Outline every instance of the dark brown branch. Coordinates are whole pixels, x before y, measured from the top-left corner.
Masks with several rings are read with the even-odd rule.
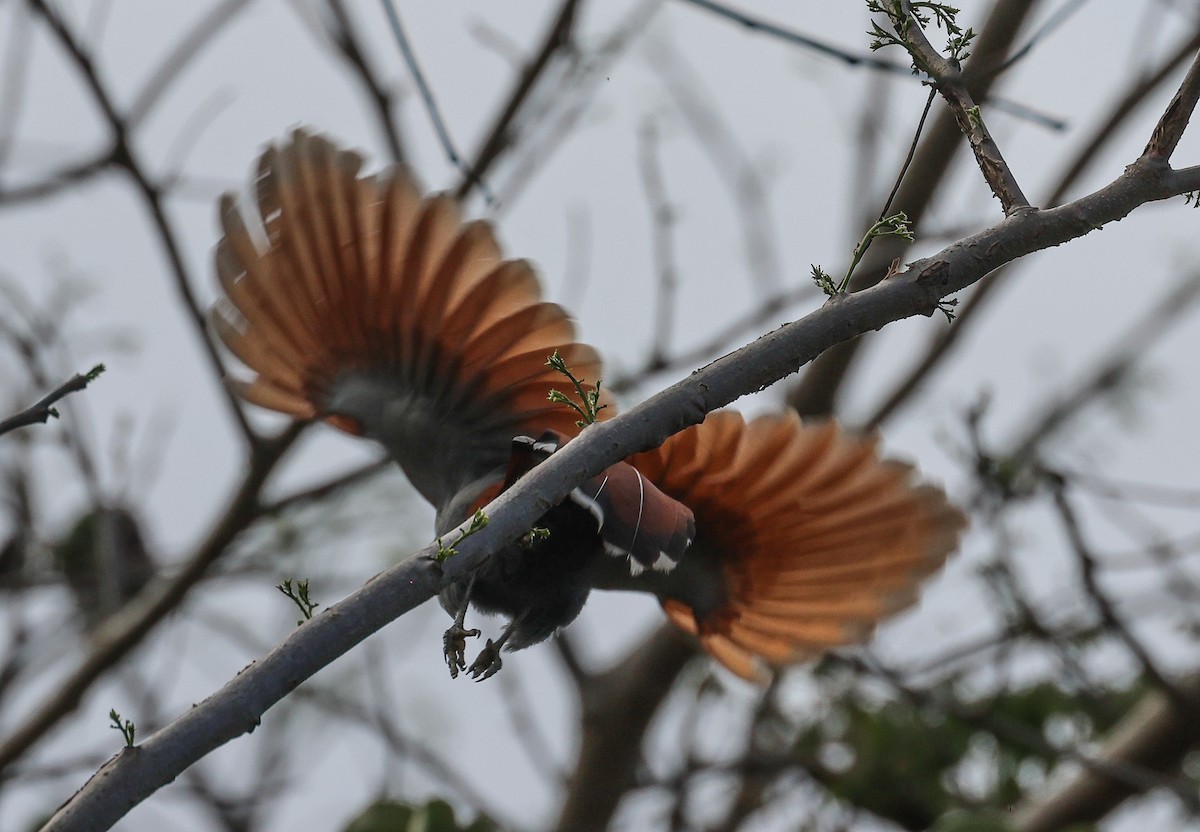
[[[904,3],[906,18],[897,18],[892,21],[898,35],[903,39],[913,58],[914,64],[929,75],[938,91],[946,101],[963,135],[967,138],[982,173],[994,195],[1000,200],[1005,215],[1030,206],[1011,170],[986,127],[981,110],[968,88],[957,62],[945,58],[931,45],[908,5]]]
[[[52,197],[80,183],[88,180],[110,169],[115,164],[111,147],[98,156],[66,166],[45,176],[39,180],[28,184],[0,189],[0,208],[14,207]]]
[[[1039,450],[1048,438],[1056,433],[1099,395],[1114,389],[1124,380],[1149,347],[1167,334],[1191,312],[1200,296],[1200,272],[1181,281],[1160,299],[1117,340],[1104,358],[1071,388],[1062,392],[1050,402],[1040,415],[1030,420],[1029,426],[1014,443],[1006,457],[1012,465],[1023,467],[1035,462]]]
[[[1058,478],[1053,487],[1053,498],[1079,569],[1084,589],[1098,611],[1105,630],[1119,638],[1141,666],[1142,671],[1152,684],[1164,693],[1176,709],[1190,716],[1193,721],[1200,722],[1200,703],[1192,702],[1159,668],[1147,649],[1130,630],[1118,612],[1115,604],[1098,581],[1096,558],[1086,541],[1077,514],[1066,493],[1066,483]]]
[[[1198,53],[1181,85],[1159,121],[1142,155],[1169,161],[1179,143],[1200,98],[1200,55]]]
[[[134,150],[129,129],[129,120],[117,110],[115,102],[90,55],[75,37],[59,14],[43,0],[30,0],[30,6],[46,23],[75,66],[112,133],[111,163],[124,170],[133,182],[149,213],[170,265],[177,291],[218,380],[225,377],[224,363],[207,333],[206,318],[192,290],[190,276],[176,235],[167,217],[161,187],[152,181]],[[222,385],[225,400],[234,419],[249,443],[259,441],[231,390]]]
[[[384,470],[394,468],[395,464],[391,458],[385,457],[331,478],[325,481],[260,505],[259,512],[263,517],[274,516],[291,509],[323,499],[336,492],[365,480]]]
[[[953,116],[944,111],[935,119],[918,151],[907,176],[894,202],[894,211],[904,211],[914,227],[921,228],[920,223],[942,183],[961,144],[961,135]],[[1004,62],[1024,22],[1038,4],[1038,0],[999,0],[973,45],[974,53],[963,72],[966,85],[975,101],[987,101],[996,77],[996,71]],[[833,412],[838,392],[861,348],[862,341],[852,341],[835,347],[815,361],[788,396],[789,404],[802,415],[827,415]],[[893,259],[902,255],[904,248],[891,240],[878,240],[860,265],[852,285],[855,290],[872,285],[885,275]]]
[[[577,19],[581,0],[563,0],[535,56],[523,69],[499,114],[494,121],[467,172],[456,191],[456,197],[461,200],[466,198],[474,187],[483,179],[496,160],[506,151],[513,141],[512,125],[536,83],[557,53],[571,47],[574,24]]]
[[[1164,60],[1156,70],[1132,82],[1124,94],[1117,98],[1110,112],[1075,156],[1051,191],[1044,204],[1052,207],[1060,204],[1126,122],[1158,87],[1167,80],[1179,65],[1200,48],[1200,28]],[[1011,271],[1007,266],[979,284],[964,303],[957,308],[953,326],[940,330],[933,338],[923,354],[863,425],[868,430],[881,426],[909,401],[916,391],[957,345],[1000,286],[1008,284]]]
[[[393,161],[402,162],[407,158],[399,131],[396,125],[396,95],[384,87],[368,60],[361,45],[361,40],[352,18],[340,0],[327,0],[327,5],[339,29],[330,33],[340,55],[353,70],[370,102]]]
[[[86,374],[77,374],[56,388],[32,406],[6,419],[0,421],[0,435],[19,428],[39,423],[46,423],[50,418],[58,415],[53,405],[71,393],[82,390],[105,370],[103,365],[98,365]]]
[[[601,832],[605,830],[622,796],[634,785],[645,732],[659,705],[673,686],[676,677],[696,651],[693,644],[676,629],[668,626],[660,628],[633,653],[607,672],[592,677],[582,690],[582,737],[579,757],[567,785],[567,796],[555,827],[560,832]]]

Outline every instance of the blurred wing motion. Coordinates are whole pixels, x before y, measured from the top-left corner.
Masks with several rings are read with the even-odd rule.
[[[222,200],[220,212],[224,235],[216,251],[217,272],[227,300],[214,309],[215,328],[225,345],[257,375],[238,389],[247,400],[301,419],[322,418],[345,430],[382,441],[423,495],[439,509],[439,526],[444,526],[505,470],[513,436],[553,429],[569,436],[579,431],[568,408],[547,401],[548,390],[563,381],[545,362],[556,349],[577,376],[594,380],[602,374],[595,350],[575,342],[572,324],[559,306],[541,302],[538,282],[527,263],[503,259],[490,227],[481,221],[463,224],[454,200],[444,195],[424,198],[403,167],[375,177],[359,177],[360,156],[339,150],[323,138],[296,130],[290,143],[265,151],[257,168],[257,209],[244,216],[229,195]]]
[[[874,440],[847,436],[834,422],[806,426],[794,415],[761,417],[748,423],[734,411],[712,412],[704,423],[673,436],[661,447],[628,460],[666,494],[690,507],[695,517],[697,539],[677,571],[659,579],[655,590],[670,621],[698,638],[713,657],[743,678],[762,679],[770,667],[810,658],[826,648],[865,640],[878,620],[913,603],[919,580],[938,568],[955,547],[966,520],[935,486],[913,485],[911,467],[877,458]]]

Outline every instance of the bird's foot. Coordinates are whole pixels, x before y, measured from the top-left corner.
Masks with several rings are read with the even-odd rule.
[[[499,671],[502,666],[500,651],[501,643],[497,643],[488,638],[485,646],[467,671],[475,681],[481,681],[489,678]]]
[[[460,671],[467,669],[465,658],[466,641],[467,637],[480,637],[481,631],[477,629],[466,629],[457,621],[445,631],[443,639],[444,645],[444,655],[452,678],[457,678]]]

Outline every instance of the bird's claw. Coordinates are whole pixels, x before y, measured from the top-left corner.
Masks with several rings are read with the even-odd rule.
[[[452,678],[457,678],[460,671],[467,669],[465,658],[466,638],[471,637],[477,637],[481,635],[481,631],[477,629],[466,629],[457,622],[445,631],[443,639],[444,645],[444,655]]]
[[[499,646],[494,643],[492,639],[488,639],[485,646],[467,670],[475,681],[482,681],[493,676],[501,669],[502,665]]]

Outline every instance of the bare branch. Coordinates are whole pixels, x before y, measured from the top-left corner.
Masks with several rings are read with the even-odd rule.
[[[0,421],[0,435],[24,426],[46,422],[52,417],[57,417],[58,413],[53,405],[71,393],[85,389],[91,381],[95,380],[105,369],[104,364],[98,364],[86,374],[77,374],[56,388],[32,406],[6,419]]]
[[[563,0],[535,56],[523,69],[513,88],[495,120],[456,192],[457,199],[465,199],[473,188],[483,179],[496,160],[507,150],[514,140],[513,127],[516,117],[521,110],[537,81],[543,74],[557,53],[571,48],[573,29],[578,16],[580,0]]]
[[[1124,94],[1116,98],[1110,111],[1066,168],[1044,203],[1049,206],[1058,206],[1118,132],[1118,128],[1125,123],[1152,92],[1165,82],[1179,65],[1200,48],[1199,28],[1152,72],[1132,81]],[[957,310],[953,326],[940,330],[932,339],[925,352],[868,419],[864,423],[866,430],[879,427],[903,407],[926,379],[952,351],[988,300],[995,296],[996,288],[1009,282],[1010,269],[1006,268],[996,272],[973,290],[970,296]]]
[[[328,7],[339,29],[330,33],[341,56],[351,67],[372,104],[393,161],[402,162],[407,158],[396,122],[396,95],[384,87],[368,60],[361,43],[361,38],[350,14],[340,0],[327,0]]]
[[[946,58],[930,44],[921,26],[905,2],[905,17],[892,19],[892,25],[909,50],[915,65],[930,75],[936,88],[946,101],[963,135],[967,137],[981,171],[993,193],[1000,201],[1005,215],[1030,206],[1012,172],[986,127],[981,111],[967,87],[957,61]]]
[[[74,36],[58,13],[43,0],[30,0],[30,6],[46,23],[75,66],[112,132],[111,163],[127,172],[150,213],[158,236],[170,264],[176,288],[217,378],[225,378],[224,363],[207,333],[206,318],[193,292],[191,280],[175,230],[167,218],[161,187],[153,181],[135,151],[129,130],[129,119],[118,111],[113,97],[99,75],[91,56]],[[250,425],[232,391],[222,386],[225,400],[234,419],[249,443],[260,441]]]
[[[918,150],[910,170],[895,199],[894,209],[905,213],[917,229],[944,179],[957,150],[962,144],[957,123],[951,114],[943,112],[934,120]],[[967,87],[975,101],[987,101],[1001,66],[1024,22],[1038,4],[1038,0],[999,0],[993,8],[988,20],[973,45],[975,52],[963,71]],[[816,360],[788,396],[789,404],[802,415],[827,415],[833,411],[838,392],[858,354],[862,341],[852,341],[838,346]],[[885,240],[876,244],[860,266],[852,288],[864,288],[881,279],[894,259],[902,255],[904,248],[894,240]]]
[[[0,770],[7,768],[75,707],[92,684],[120,659],[131,651],[186,595],[243,530],[258,517],[257,500],[266,479],[299,435],[301,427],[298,423],[273,440],[256,446],[250,465],[224,514],[177,575],[168,581],[152,582],[116,614],[109,617],[93,636],[91,650],[76,669],[53,692],[41,698],[42,704],[35,713],[20,720],[17,729],[0,743]]]
[[[1169,161],[1179,143],[1200,98],[1200,54],[1198,54],[1175,95],[1160,119],[1143,153],[1146,156]]]
[[[1066,483],[1058,478],[1053,487],[1053,497],[1077,563],[1085,590],[1099,611],[1101,619],[1106,629],[1116,635],[1139,662],[1143,672],[1167,697],[1175,708],[1195,720],[1200,716],[1200,703],[1193,702],[1161,671],[1147,649],[1129,629],[1117,610],[1114,602],[1100,585],[1097,575],[1096,557],[1087,544],[1077,514],[1066,493]]]
[[[910,81],[925,81],[926,75],[914,76],[910,67],[882,59],[869,52],[853,52],[825,42],[793,29],[787,28],[712,0],[684,0],[686,3],[732,21],[749,31],[776,38],[784,42],[803,47],[852,67],[863,67]],[[1036,112],[1026,105],[1000,97],[994,97],[989,100],[993,106],[1021,119],[1027,120],[1049,129],[1059,131],[1066,129],[1067,125],[1060,119]],[[1050,20],[1018,51],[997,70],[1004,71],[1031,52],[1036,44],[1070,13],[1061,14]]]
[[[458,152],[450,135],[430,86],[424,76],[392,0],[381,0],[392,32],[406,64],[423,101],[440,143],[450,162],[466,176],[472,176],[464,160]],[[493,199],[485,186],[480,183],[489,202]],[[336,2],[333,7],[340,10],[340,6]]]

